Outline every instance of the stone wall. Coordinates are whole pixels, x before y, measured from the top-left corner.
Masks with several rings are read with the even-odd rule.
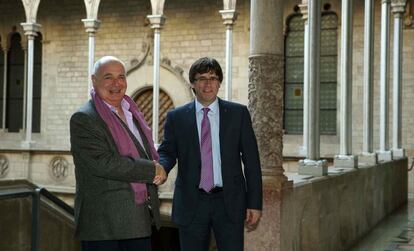
[[[317,178],[301,177],[295,177],[294,188],[283,193],[282,225],[281,242],[282,250],[347,250],[381,220],[391,212],[407,202],[407,158],[383,163],[376,166],[362,167],[358,169],[342,169],[330,168],[329,176]],[[253,249],[257,251],[266,249]],[[274,207],[269,205],[270,209]]]

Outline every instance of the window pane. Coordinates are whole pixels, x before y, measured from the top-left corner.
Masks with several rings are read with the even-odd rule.
[[[304,51],[304,23],[302,15],[298,14],[291,17],[288,21],[287,34],[285,38],[285,83],[284,106],[284,125],[285,133],[290,134],[300,134],[303,130],[303,87],[304,63],[303,59]],[[327,12],[322,14],[321,27],[321,39],[320,78],[321,83],[320,88],[320,134],[336,134],[337,82],[337,59],[338,19],[335,13]]]

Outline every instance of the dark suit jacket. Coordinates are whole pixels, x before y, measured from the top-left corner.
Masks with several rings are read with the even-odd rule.
[[[147,203],[136,205],[134,198],[134,193],[129,182],[141,182],[148,183],[147,187],[151,198],[150,202],[154,217],[155,224],[159,227],[159,202],[156,188],[152,183],[155,173],[154,164],[150,160],[120,156],[111,134],[105,123],[96,111],[93,102],[89,102],[72,115],[70,122],[71,149],[75,166],[76,186],[75,211],[75,221],[76,227],[75,236],[82,240],[108,240],[144,237],[150,236],[152,221]]]
[[[250,114],[245,106],[219,99],[220,123],[219,133],[220,137],[221,168],[222,172],[225,207],[228,214],[233,222],[242,222],[245,218],[246,208],[257,209],[262,209],[262,187],[261,170],[257,144],[251,122]],[[200,148],[195,113],[195,102],[193,101],[168,113],[165,128],[164,139],[158,150],[160,157],[160,162],[168,172],[172,169],[178,159],[178,170],[173,201],[172,218],[174,222],[180,225],[190,224],[196,210],[200,193],[198,188],[200,180],[201,166]],[[244,175],[243,171],[241,161],[244,165]]]

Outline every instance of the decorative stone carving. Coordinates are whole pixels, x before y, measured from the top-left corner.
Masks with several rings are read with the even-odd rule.
[[[280,181],[285,181],[288,179],[284,175],[282,152],[283,148],[283,112],[284,60],[282,55],[269,55],[254,55],[249,57],[249,109],[251,113],[253,126],[257,137],[260,154],[262,168],[263,172],[282,177]]]
[[[22,0],[25,11],[26,17],[26,22],[29,23],[36,23],[36,19],[38,7],[40,3],[40,0]]]
[[[49,167],[50,173],[50,174],[55,180],[60,181],[64,180],[68,175],[69,162],[68,164],[68,162],[64,157],[58,156],[52,159],[50,163],[50,169]]]
[[[404,26],[405,28],[410,29],[414,28],[414,16],[413,18],[414,12],[414,3],[408,2],[407,5],[407,7],[404,14],[404,20],[403,18]]]
[[[97,20],[98,12],[100,1],[101,0],[84,0],[85,5],[87,14],[87,19],[92,20]]]
[[[151,0],[152,11],[152,15],[161,15],[162,17],[163,13],[163,12],[165,0]]]
[[[9,170],[9,163],[7,157],[3,155],[0,155],[0,178],[2,178],[6,177],[7,174]]]
[[[224,10],[235,10],[236,8],[236,0],[223,0],[223,4]]]

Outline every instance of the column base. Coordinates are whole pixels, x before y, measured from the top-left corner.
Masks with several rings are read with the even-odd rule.
[[[338,168],[358,168],[358,156],[354,155],[335,155],[334,158],[334,166]]]
[[[359,155],[359,164],[366,165],[376,165],[378,162],[378,158],[377,153],[374,153],[364,152]]]
[[[326,160],[315,160],[303,159],[305,160],[300,160],[299,163],[298,174],[303,175],[322,176],[326,176],[328,172],[327,173],[328,168]]]
[[[405,149],[401,149],[403,148],[399,149],[393,149],[392,152],[392,159],[399,159],[404,158],[406,157],[405,153]]]
[[[390,161],[393,159],[392,154],[393,153],[389,150],[381,151],[383,150],[379,150],[376,152],[378,156],[378,160],[379,162]]]

